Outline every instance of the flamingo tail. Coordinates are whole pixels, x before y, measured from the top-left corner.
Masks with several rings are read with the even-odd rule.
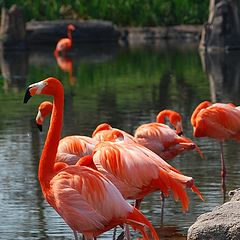
[[[172,190],[175,201],[180,200],[182,204],[182,207],[184,212],[188,210],[189,202],[189,200],[186,192],[186,188],[191,188],[193,192],[195,192],[203,201],[203,198],[201,194],[197,188],[194,184],[194,181],[192,177],[189,177],[184,175],[177,171],[173,167],[168,171],[160,171],[158,182],[160,190],[162,191],[165,196],[168,196],[168,190]]]
[[[128,218],[127,219],[127,223],[132,226],[134,230],[139,230],[142,234],[145,240],[150,239],[159,240],[159,238],[153,226],[149,221],[140,211],[135,208],[134,208],[133,212],[129,214]],[[148,229],[149,229],[152,236],[153,237],[149,237]]]

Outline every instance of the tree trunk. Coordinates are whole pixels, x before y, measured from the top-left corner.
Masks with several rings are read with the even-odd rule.
[[[4,47],[12,47],[17,48],[26,46],[25,45],[25,40],[26,34],[25,23],[22,9],[20,8],[15,5],[14,5],[8,10],[4,7],[2,8],[1,17],[1,25],[0,36],[2,43]]]
[[[238,9],[240,5],[237,0],[210,0],[209,7],[209,15],[208,22],[204,24],[200,43],[199,48],[207,51],[218,50],[229,50],[240,49],[240,17]]]

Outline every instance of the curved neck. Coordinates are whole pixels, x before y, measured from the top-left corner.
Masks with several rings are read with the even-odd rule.
[[[165,117],[167,117],[172,126],[175,128],[177,134],[181,135],[183,130],[182,125],[182,118],[180,114],[179,113],[172,110],[163,110],[158,114],[157,119],[156,119],[158,123],[164,123]]]
[[[164,110],[162,111],[157,115],[156,120],[158,123],[165,123],[165,117],[167,117],[170,121],[170,116],[172,115],[172,111],[168,110]]]
[[[59,91],[54,95],[53,108],[50,124],[48,132],[40,160],[39,167],[38,176],[42,189],[45,189],[49,187],[50,180],[51,180],[54,175],[54,166],[56,155],[61,133],[63,118],[64,96],[63,88],[57,90]]]
[[[68,38],[70,39],[71,47],[72,45],[72,31],[70,30],[68,30],[68,34],[67,32]]]
[[[195,126],[196,122],[196,118],[198,114],[201,110],[206,108],[210,106],[211,106],[211,102],[207,101],[203,101],[205,102],[200,103],[195,109],[191,117],[191,122],[192,126]]]

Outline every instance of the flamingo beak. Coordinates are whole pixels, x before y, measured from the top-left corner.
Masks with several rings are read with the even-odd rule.
[[[32,87],[28,87],[25,94],[24,99],[24,103],[27,103],[30,98],[32,97],[30,92],[30,88]]]
[[[42,125],[40,124],[36,124],[40,132],[42,132]]]
[[[181,131],[177,133],[179,136],[183,135],[183,131]]]

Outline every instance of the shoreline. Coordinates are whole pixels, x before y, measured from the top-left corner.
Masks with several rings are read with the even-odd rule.
[[[77,43],[112,43],[124,45],[136,45],[148,43],[153,44],[159,42],[162,40],[175,40],[187,42],[199,42],[203,25],[184,25],[160,27],[123,27],[114,25],[111,21],[95,20],[56,20],[54,21],[30,21],[25,24],[25,39],[21,41],[14,39],[8,39],[8,36],[1,36],[1,39],[7,39],[9,40],[2,41],[3,47],[10,48],[24,48],[36,45],[55,44],[61,38],[66,37],[67,33],[67,25],[71,23],[76,27],[76,30],[72,33],[73,41]]]

